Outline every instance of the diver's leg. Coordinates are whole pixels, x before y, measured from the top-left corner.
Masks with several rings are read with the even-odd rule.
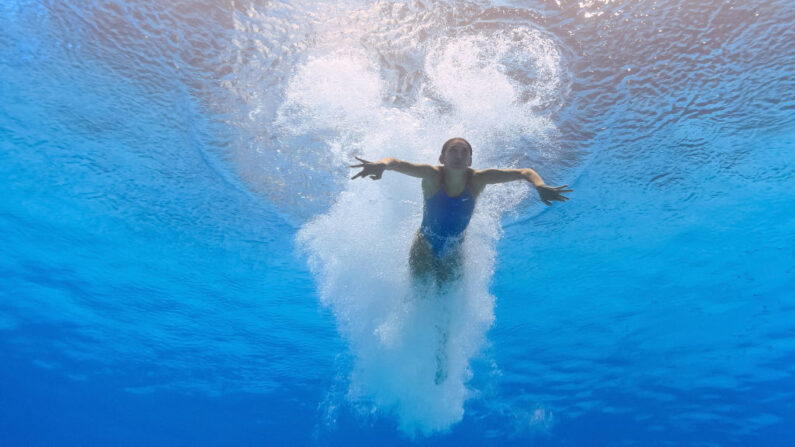
[[[448,373],[448,335],[450,328],[450,315],[446,305],[452,297],[447,294],[450,293],[450,287],[461,279],[463,272],[463,253],[462,246],[459,244],[453,248],[441,259],[437,261],[437,266],[435,271],[437,288],[437,296],[443,309],[439,316],[439,320],[436,325],[438,336],[438,345],[436,355],[436,367],[435,382],[438,386],[446,380]]]
[[[437,348],[435,354],[436,371],[434,377],[434,382],[438,385],[442,384],[447,378],[448,373],[447,358],[449,318],[446,307],[438,300],[447,298],[441,296],[443,286],[454,278],[457,267],[460,263],[460,255],[458,249],[440,259],[436,256],[428,242],[422,234],[418,232],[411,247],[409,260],[412,282],[415,287],[422,287],[417,289],[422,296],[430,296],[436,301],[434,307],[438,306],[436,316],[435,328],[437,336]]]
[[[460,244],[450,250],[442,259],[438,260],[438,265],[435,271],[436,275],[437,284],[441,292],[445,287],[461,279],[463,272],[463,250]]]
[[[436,269],[437,261],[429,243],[421,233],[417,232],[411,247],[409,255],[409,263],[412,285],[426,284]]]
[[[447,355],[448,325],[441,322],[438,322],[436,327],[439,337],[436,355],[436,369],[434,382],[438,385],[444,382],[447,377]]]

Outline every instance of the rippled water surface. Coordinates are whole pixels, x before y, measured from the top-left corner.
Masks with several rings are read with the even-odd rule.
[[[92,1],[5,1],[0,4],[0,438],[0,445],[410,445],[790,445],[795,417],[795,9],[790,1],[629,1],[619,0],[462,2]],[[380,182],[349,180],[353,156],[435,163],[441,144],[452,136],[464,136],[474,145],[474,167],[533,167],[550,184],[570,184],[572,201],[546,208],[525,183],[490,186],[482,196],[465,240],[465,279],[451,290],[420,295],[409,284],[406,257],[423,208],[418,180],[388,172]],[[433,381],[442,351],[447,380]]]

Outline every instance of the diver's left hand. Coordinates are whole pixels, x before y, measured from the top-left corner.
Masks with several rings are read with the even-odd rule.
[[[568,187],[568,185],[565,185],[557,187],[553,187],[546,185],[540,185],[535,187],[537,191],[542,202],[549,206],[550,206],[552,201],[566,202],[570,199],[562,194],[566,193],[573,192],[573,189],[563,189]]]

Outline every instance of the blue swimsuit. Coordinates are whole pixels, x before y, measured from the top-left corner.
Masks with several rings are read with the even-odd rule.
[[[468,225],[474,210],[475,199],[467,186],[460,195],[453,197],[448,196],[444,187],[444,177],[442,176],[440,189],[436,194],[425,200],[423,218],[420,231],[429,243],[434,253],[437,257],[443,256],[460,241],[462,233]]]

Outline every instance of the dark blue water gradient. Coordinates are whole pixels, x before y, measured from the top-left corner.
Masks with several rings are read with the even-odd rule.
[[[561,44],[571,89],[549,109],[567,156],[551,162],[531,151],[507,161],[532,164],[551,181],[570,182],[576,189],[572,202],[545,210],[530,201],[506,220],[491,291],[498,299],[488,346],[474,364],[471,387],[479,393],[466,404],[464,420],[445,433],[411,440],[388,414],[365,415],[345,403],[349,356],[328,311],[318,306],[314,281],[292,243],[300,222],[333,202],[341,166],[327,166],[303,179],[322,181],[331,191],[292,214],[282,185],[300,172],[276,155],[282,144],[241,119],[256,108],[238,98],[266,93],[275,105],[303,49],[312,45],[300,5],[207,1],[173,6],[162,2],[19,2],[0,5],[0,374],[0,445],[338,445],[342,444],[427,445],[789,445],[795,420],[795,219],[794,8],[787,2],[523,2],[448,4],[437,8],[410,2],[419,30],[425,18],[447,17],[464,27],[530,23]],[[261,145],[275,150],[241,162],[229,147]],[[227,49],[241,27],[255,36],[250,47]],[[230,62],[243,55],[266,73],[260,79]],[[408,103],[417,92],[402,78],[394,104]],[[257,17],[284,18],[263,32]],[[252,172],[266,170],[269,182],[251,184]],[[415,76],[410,63],[383,68]]]

